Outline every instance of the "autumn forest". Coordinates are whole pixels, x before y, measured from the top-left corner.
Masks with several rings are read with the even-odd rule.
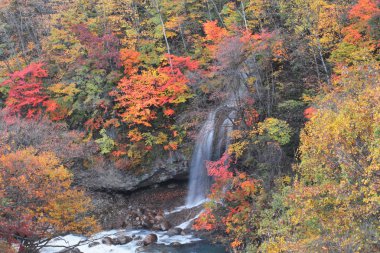
[[[216,245],[225,252],[380,252],[380,1],[376,0],[6,0],[0,2],[0,253],[103,252],[148,252],[223,252],[205,250]],[[103,237],[96,245],[83,242],[63,248],[51,248],[55,238],[71,235],[91,236],[111,229],[119,231],[153,231],[140,242],[137,236]],[[166,243],[174,235],[207,241],[194,251],[186,251],[183,241]],[[125,245],[136,245],[136,251],[128,250]],[[179,225],[191,218],[187,227]]]

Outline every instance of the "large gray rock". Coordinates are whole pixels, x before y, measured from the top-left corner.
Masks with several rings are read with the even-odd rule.
[[[107,245],[112,245],[113,243],[113,239],[109,237],[105,237],[100,241],[104,244]]]
[[[101,244],[99,243],[101,242],[93,242],[89,244],[88,243],[88,247],[94,247]]]
[[[123,245],[128,243],[132,241],[133,239],[131,237],[123,235],[119,236],[118,237],[113,239],[113,244],[118,245]]]
[[[170,228],[167,232],[168,235],[171,236],[180,235],[182,233],[182,229],[178,227],[174,227],[176,228]]]
[[[138,174],[132,170],[117,169],[105,162],[96,166],[96,168],[85,169],[81,168],[77,168],[73,170],[76,183],[92,190],[109,191],[119,191],[123,192],[128,191],[133,191],[137,189],[168,181],[172,179],[186,179],[188,176],[188,163],[185,157],[178,153],[172,152],[171,158],[165,159],[158,159],[143,173]]]
[[[172,226],[169,222],[165,220],[164,222],[163,220],[160,224],[160,228],[162,231],[166,231],[170,229]]]

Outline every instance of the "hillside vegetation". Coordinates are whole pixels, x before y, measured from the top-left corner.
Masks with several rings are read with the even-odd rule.
[[[0,237],[0,250],[10,250],[6,243],[22,243],[20,251],[34,252],[52,237],[70,232],[87,234],[100,230],[95,218],[86,214],[93,208],[85,190],[74,185],[72,168],[90,170],[101,163],[118,170],[147,171],[156,158],[180,153],[189,158],[195,138],[209,111],[231,98],[237,101],[230,136],[230,144],[223,154],[207,164],[208,173],[215,179],[205,209],[194,225],[194,229],[211,231],[217,240],[224,242],[235,252],[380,252],[380,2],[376,0],[72,0],[10,0],[0,4]],[[238,93],[244,87],[244,97]]]

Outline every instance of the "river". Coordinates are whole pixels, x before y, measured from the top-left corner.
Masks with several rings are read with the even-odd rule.
[[[228,253],[222,245],[216,245],[191,235],[180,235],[170,236],[165,232],[160,231],[136,230],[111,230],[109,231],[103,231],[88,238],[83,236],[75,235],[68,235],[54,239],[45,247],[41,251],[41,253],[56,253],[67,247],[75,245],[77,249],[84,253],[134,253],[138,252],[151,253]],[[122,235],[129,236],[136,239],[124,245],[110,245],[102,244],[101,242],[103,238],[108,237],[115,238]],[[138,242],[147,235],[153,233],[159,237],[157,243],[152,245],[142,247],[138,245]],[[90,247],[89,244],[98,242],[98,245]],[[176,244],[175,246],[171,244]]]

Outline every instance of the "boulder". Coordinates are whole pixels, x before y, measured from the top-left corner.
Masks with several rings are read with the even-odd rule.
[[[160,224],[160,229],[163,231],[165,231],[169,230],[172,226],[168,221],[162,221]]]
[[[178,227],[174,227],[176,228],[170,228],[167,232],[168,235],[171,236],[180,235],[182,233],[182,229]]]
[[[75,248],[71,249],[65,249],[58,252],[59,253],[82,253],[78,248]]]
[[[101,244],[99,243],[101,242],[90,242],[92,243],[88,244],[88,247],[94,247]]]
[[[143,237],[139,236],[134,235],[133,238],[133,240],[141,240],[142,238]]]
[[[161,228],[160,224],[153,224],[152,229],[152,230],[156,230],[157,231],[161,229]]]
[[[144,245],[149,245],[157,242],[158,240],[158,238],[156,234],[150,234],[146,236],[143,241],[144,243]]]
[[[183,229],[181,233],[181,235],[187,235],[191,234],[191,229],[190,229],[186,228],[188,229]]]
[[[113,244],[118,245],[123,245],[128,243],[132,241],[133,239],[131,237],[123,235],[119,236],[117,238],[113,239]]]
[[[141,224],[143,228],[147,229],[151,229],[153,225],[151,221],[149,220],[142,220]]]
[[[122,224],[122,225],[121,227],[126,229],[130,229],[134,228],[133,223],[133,222],[129,220],[125,220]]]
[[[164,218],[164,217],[160,215],[157,215],[153,218],[158,221],[162,221]]]
[[[111,245],[113,244],[113,239],[109,237],[105,237],[101,240],[102,244]]]
[[[145,245],[144,241],[138,241],[136,244],[136,246],[144,246]]]

